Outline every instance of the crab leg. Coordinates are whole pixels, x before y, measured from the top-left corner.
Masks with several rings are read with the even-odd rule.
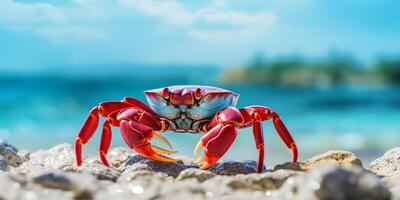
[[[76,157],[77,164],[79,167],[82,163],[82,145],[87,143],[88,141],[93,135],[96,130],[99,123],[98,109],[98,105],[92,109],[83,126],[78,134],[75,145]]]
[[[288,130],[282,121],[279,116],[276,112],[271,112],[272,118],[275,128],[277,131],[279,135],[284,142],[288,148],[292,150],[293,160],[293,162],[297,162],[298,156],[298,152],[296,144]]]
[[[257,149],[259,153],[258,163],[257,168],[259,173],[261,173],[263,169],[264,157],[264,144],[263,129],[261,123],[261,118],[259,114],[257,113],[255,113],[253,119],[254,117],[253,129],[253,133],[256,146]]]
[[[264,158],[264,146],[262,128],[261,122],[267,120],[272,120],[275,128],[278,134],[287,147],[292,150],[293,162],[296,162],[298,157],[298,152],[296,144],[291,135],[277,113],[273,111],[269,108],[262,106],[250,106],[240,109],[240,111],[244,118],[244,125],[241,127],[246,127],[252,124],[253,126],[253,132],[257,148],[259,152],[258,170],[262,169],[263,162]]]
[[[129,97],[126,97],[121,101],[127,103],[133,106],[134,107],[139,108],[155,116],[157,116],[157,115],[149,106],[137,99]]]
[[[100,158],[104,165],[108,167],[110,166],[106,157],[107,154],[111,144],[112,135],[111,126],[119,126],[119,123],[117,119],[118,114],[124,110],[126,109],[121,109],[123,110],[119,110],[115,111],[108,115],[106,120],[104,121],[102,130],[100,146],[99,151]]]
[[[236,137],[238,132],[238,128],[243,122],[243,118],[240,112],[236,108],[232,107],[228,107],[217,113],[210,124],[217,124],[209,130],[204,136],[202,136],[194,151],[195,158],[203,146],[205,150],[203,155],[194,163],[199,164],[201,169],[206,169],[212,166],[223,156],[233,143]]]
[[[129,107],[131,107],[131,105],[126,103],[120,102],[104,102],[99,104],[99,106],[95,106],[90,112],[88,116],[78,134],[75,144],[75,148],[77,165],[80,166],[82,163],[82,146],[88,142],[95,132],[99,124],[99,117],[102,116],[106,117],[107,116],[116,111]]]
[[[110,147],[112,137],[111,126],[109,121],[108,119],[104,122],[103,127],[101,137],[100,147],[99,154],[102,161],[104,165],[108,167],[110,166],[107,160],[106,155]]]

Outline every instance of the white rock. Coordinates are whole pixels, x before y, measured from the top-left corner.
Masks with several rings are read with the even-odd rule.
[[[75,162],[75,155],[73,150],[70,144],[61,144],[53,147],[47,150],[40,150],[36,152],[30,154],[30,159],[22,164],[17,170],[21,172],[30,175],[34,176],[39,174],[46,170],[53,169],[60,169],[66,171],[77,171],[78,169]]]
[[[366,199],[390,200],[390,192],[377,177],[365,171],[361,168],[356,166],[348,168],[343,168],[336,165],[328,164],[326,165],[321,165],[315,168],[303,175],[287,179],[279,192],[280,198],[285,199],[292,199],[290,198],[305,200],[321,199],[326,200]]]
[[[370,164],[369,169],[371,171],[376,174],[380,176],[387,176],[400,175],[400,147],[398,147],[392,149],[388,151],[381,157],[375,160]]]

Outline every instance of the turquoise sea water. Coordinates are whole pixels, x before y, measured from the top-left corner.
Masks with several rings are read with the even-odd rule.
[[[30,76],[0,76],[0,139],[11,143],[22,149],[35,150],[43,148],[47,148],[60,143],[73,143],[77,133],[90,109],[99,102],[109,100],[119,100],[126,96],[131,96],[145,101],[142,91],[169,85],[184,84],[207,84],[226,88],[240,94],[238,107],[257,104],[269,106],[279,113],[296,140],[300,151],[300,160],[331,149],[341,149],[350,150],[356,153],[367,162],[390,148],[400,145],[400,87],[380,87],[376,86],[360,87],[301,88],[272,86],[236,85],[224,85],[210,78],[213,71],[206,71],[198,78],[194,72],[190,76],[174,75],[149,77],[144,73],[134,78],[121,76],[104,78],[105,76],[90,77],[42,75]],[[273,128],[271,122],[264,122],[264,129],[266,148],[266,163],[270,165],[290,160],[291,156],[282,143]],[[228,160],[239,160],[256,159],[257,155],[252,136],[251,129],[243,129],[234,144],[223,159]],[[191,156],[195,145],[200,137],[199,134],[165,133],[165,135],[179,154]],[[100,131],[98,131],[89,144],[84,146],[85,152],[89,154],[97,154]],[[114,133],[112,147],[125,146],[117,128],[113,128]]]

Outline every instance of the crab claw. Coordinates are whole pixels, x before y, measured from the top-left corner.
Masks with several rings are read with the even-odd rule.
[[[147,142],[145,142],[135,146],[133,149],[140,154],[145,157],[155,160],[163,162],[176,162],[179,160],[172,158],[171,158],[160,153],[154,148],[156,147]]]
[[[232,124],[218,124],[202,137],[196,146],[194,152],[195,158],[199,151],[204,147],[204,154],[197,160],[193,163],[197,165],[202,169],[207,169],[213,166],[225,153],[230,147],[235,139],[237,135],[237,127]]]
[[[163,143],[170,147],[171,145],[164,137],[156,132],[148,126],[138,122],[134,121],[122,120],[120,123],[121,132],[124,139],[128,145],[138,153],[145,157],[155,160],[163,162],[176,162],[179,160],[165,156],[175,153],[175,151],[171,151],[163,148],[151,145],[149,142],[153,137],[159,140]]]

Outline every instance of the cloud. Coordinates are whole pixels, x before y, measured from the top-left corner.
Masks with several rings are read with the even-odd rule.
[[[215,0],[210,3],[195,9],[191,9],[182,3],[172,0],[163,1],[145,0],[116,0],[112,1],[100,0],[75,0],[59,5],[40,2],[27,2],[23,3],[15,0],[0,0],[0,28],[5,28],[11,30],[32,32],[53,40],[78,39],[90,40],[103,39],[112,37],[112,31],[107,28],[114,23],[128,23],[125,25],[130,25],[135,24],[135,20],[142,20],[136,16],[149,18],[153,20],[152,25],[155,31],[165,28],[169,28],[178,31],[182,32],[189,38],[206,42],[231,42],[237,40],[238,36],[248,40],[260,38],[276,22],[278,18],[273,12],[266,10],[252,13],[247,11],[242,11],[229,9],[228,4],[223,0]],[[119,22],[120,19],[128,19],[123,22]],[[162,27],[156,27],[161,24]]]
[[[157,17],[164,22],[176,26],[186,25],[190,25],[195,21],[195,16],[187,10],[185,6],[181,4],[176,1],[160,1],[162,2],[139,0],[135,1],[127,0],[120,0],[118,3],[124,7],[126,6],[134,11],[138,11],[147,16]]]
[[[206,42],[228,42],[237,41],[240,39],[257,39],[263,35],[279,19],[272,11],[266,10],[252,13],[244,11],[230,10],[226,5],[225,1],[221,0],[212,1],[210,4],[198,9],[190,9],[174,0],[164,1],[138,0],[134,1],[126,0],[119,0],[120,4],[148,16],[157,18],[165,24],[169,26],[181,28],[191,37]]]
[[[86,0],[75,0],[70,4],[66,6],[58,6],[47,3],[33,2],[35,3],[23,3],[12,0],[0,0],[0,28],[4,28],[9,30],[33,32],[33,33],[44,36],[51,40],[76,39],[94,39],[105,38],[107,37],[107,33],[90,24],[104,17],[97,6],[91,6],[96,4]]]

